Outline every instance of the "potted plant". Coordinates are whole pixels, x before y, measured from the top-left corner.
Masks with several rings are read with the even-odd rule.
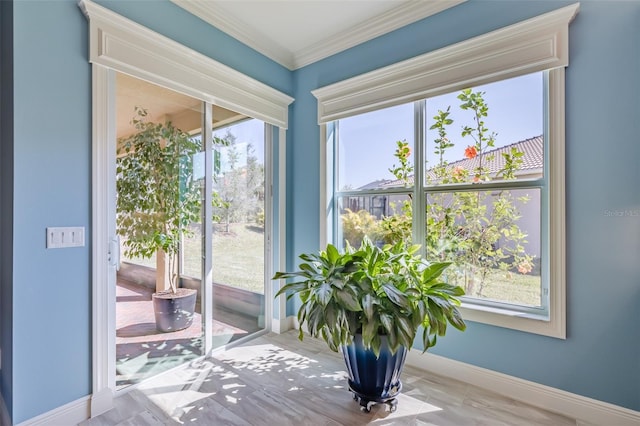
[[[419,245],[409,246],[402,242],[378,247],[365,237],[358,250],[348,245],[342,254],[331,244],[317,254],[303,254],[299,256],[303,261],[295,272],[276,272],[274,279],[295,278],[279,290],[276,296],[286,293],[288,298],[299,294],[301,302],[297,315],[300,326],[299,339],[303,339],[303,325],[311,336],[322,338],[333,351],[341,351],[345,359],[349,376],[349,388],[365,412],[375,403],[387,403],[393,412],[397,406],[396,397],[401,389],[400,375],[407,351],[412,346],[420,328],[422,332],[420,336],[424,351],[436,344],[437,337],[446,335],[447,323],[460,330],[464,330],[466,326],[457,308],[464,293],[462,288],[441,281],[440,276],[450,263],[427,263],[418,253]]]
[[[117,233],[124,238],[125,256],[149,258],[156,252],[156,292],[152,295],[157,329],[166,332],[187,328],[192,323],[197,294],[196,290],[180,288],[178,263],[181,236],[193,233],[189,227],[200,219],[201,203],[201,187],[194,178],[193,169],[194,155],[201,151],[200,142],[176,127],[171,122],[155,123],[146,120],[147,110],[136,106],[136,117],[132,120],[136,133],[118,140],[117,177]]]

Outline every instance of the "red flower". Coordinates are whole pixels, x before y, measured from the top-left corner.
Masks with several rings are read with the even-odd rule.
[[[476,157],[477,155],[477,150],[475,146],[469,146],[465,149],[465,153],[464,154],[466,158],[472,159]]]
[[[528,262],[524,261],[518,265],[518,271],[522,274],[528,274],[532,269],[532,265]]]

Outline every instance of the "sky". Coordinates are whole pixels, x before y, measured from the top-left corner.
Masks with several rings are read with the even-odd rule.
[[[227,130],[236,137],[236,143],[239,157],[237,166],[246,165],[246,146],[251,143],[253,150],[253,154],[257,159],[258,163],[264,164],[264,142],[265,122],[255,119],[251,119],[214,131],[212,135],[222,138],[226,135]],[[225,148],[221,148],[223,164],[221,168],[225,169],[225,160],[227,156],[225,154]]]
[[[413,103],[409,103],[344,119],[339,121],[339,188],[357,188],[376,180],[395,178],[388,170],[397,161],[393,155],[398,139],[414,144]],[[485,119],[485,125],[491,132],[497,132],[495,148],[543,134],[543,73],[536,73],[476,87],[474,91],[485,91],[484,99],[489,108],[488,115]],[[428,130],[434,122],[433,118],[439,110],[446,110],[447,106],[451,106],[449,117],[455,122],[447,128],[447,137],[456,145],[449,149],[445,159],[450,162],[464,158],[464,151],[467,146],[475,144],[472,138],[461,136],[461,130],[464,125],[474,126],[472,112],[459,109],[460,102],[457,98],[460,91],[427,99],[427,146],[426,150],[428,165],[434,165],[437,159],[433,151],[435,146],[433,140],[438,137],[437,130]]]
[[[339,151],[340,177],[338,188],[357,188],[378,179],[394,179],[389,170],[397,161],[393,155],[397,140],[404,140],[413,145],[414,133],[414,121],[413,102],[340,120],[339,127],[340,147]],[[495,148],[543,134],[543,73],[535,73],[473,88],[485,93],[484,98],[489,108],[485,124],[489,131],[497,134]],[[427,147],[427,166],[436,164],[437,158],[434,153],[434,139],[438,137],[437,130],[429,130],[438,111],[451,106],[449,118],[455,121],[447,130],[447,136],[456,145],[449,149],[445,158],[449,163],[464,158],[464,151],[467,146],[474,144],[473,138],[460,136],[463,125],[474,125],[472,112],[459,109],[460,102],[457,98],[459,91],[427,99]],[[235,135],[237,144],[251,143],[259,162],[264,164],[264,121],[251,119],[213,132],[215,136],[223,137],[228,129]]]

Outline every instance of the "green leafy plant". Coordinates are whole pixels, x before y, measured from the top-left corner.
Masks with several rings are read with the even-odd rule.
[[[177,259],[180,248],[181,235],[192,235],[190,225],[200,220],[201,204],[201,190],[200,183],[194,179],[193,168],[194,155],[201,151],[201,142],[187,133],[176,127],[171,122],[155,123],[146,120],[147,112],[144,108],[135,107],[136,115],[132,121],[136,132],[118,141],[117,176],[117,233],[124,237],[125,256],[148,258],[160,250],[168,257],[169,277],[169,289],[176,294],[178,280]]]
[[[393,353],[401,346],[411,348],[421,326],[423,331],[421,337],[425,351],[436,344],[437,336],[445,336],[448,324],[462,331],[466,326],[458,310],[459,299],[464,293],[463,288],[442,282],[440,278],[443,271],[449,266],[448,262],[428,263],[418,254],[419,246],[407,246],[401,241],[381,247],[375,245],[365,237],[360,247],[356,249],[349,245],[341,252],[331,244],[318,253],[303,254],[299,256],[303,261],[295,272],[277,272],[273,279],[295,279],[281,288],[275,297],[286,293],[288,298],[299,295],[302,303],[298,311],[298,319],[301,326],[299,338],[303,338],[302,325],[306,325],[311,336],[322,338],[334,352],[341,346],[349,344],[357,332],[362,334],[364,344],[378,355],[381,347],[381,335],[387,336],[390,347]]]

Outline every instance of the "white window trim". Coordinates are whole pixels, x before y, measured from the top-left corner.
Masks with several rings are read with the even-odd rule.
[[[568,66],[568,26],[578,12],[579,3],[577,3],[522,22],[404,61],[312,91],[313,95],[318,99],[318,123],[321,124],[359,114],[414,101],[474,86],[529,73]]]
[[[167,38],[88,0],[81,0],[79,6],[89,20],[89,60],[92,64],[93,83],[92,96],[92,157],[92,333],[93,341],[92,392],[90,406],[91,418],[112,408],[115,385],[115,289],[109,285],[115,273],[118,246],[115,242],[115,157],[115,70],[188,95],[208,103],[218,105],[261,120],[280,128],[280,140],[285,142],[288,125],[288,107],[294,99],[258,81]],[[285,203],[285,183],[283,178],[279,183],[279,202],[281,206]],[[280,158],[286,158],[285,143],[280,144]],[[265,289],[266,301],[270,300],[271,287]],[[282,254],[286,251],[283,239],[278,248]],[[284,216],[278,218],[281,229],[284,229]],[[279,316],[285,316],[284,303],[275,308],[283,309]],[[273,326],[270,316],[266,321],[266,326]]]
[[[548,317],[540,317],[529,314],[465,303],[462,308],[463,317],[468,320],[562,339],[566,338],[565,177],[564,171],[565,161],[564,142],[565,136],[564,67],[568,66],[568,27],[579,11],[579,2],[507,27],[380,69],[312,91],[318,102],[318,122],[321,126],[321,171],[326,169],[328,142],[325,128],[327,123],[343,118],[414,101],[470,87],[539,71],[549,70],[549,88],[547,133],[548,137],[549,211],[549,236],[550,281]],[[328,181],[328,175],[325,171],[321,177],[320,199],[321,215],[320,241],[324,244],[327,240],[327,210],[332,201]]]

